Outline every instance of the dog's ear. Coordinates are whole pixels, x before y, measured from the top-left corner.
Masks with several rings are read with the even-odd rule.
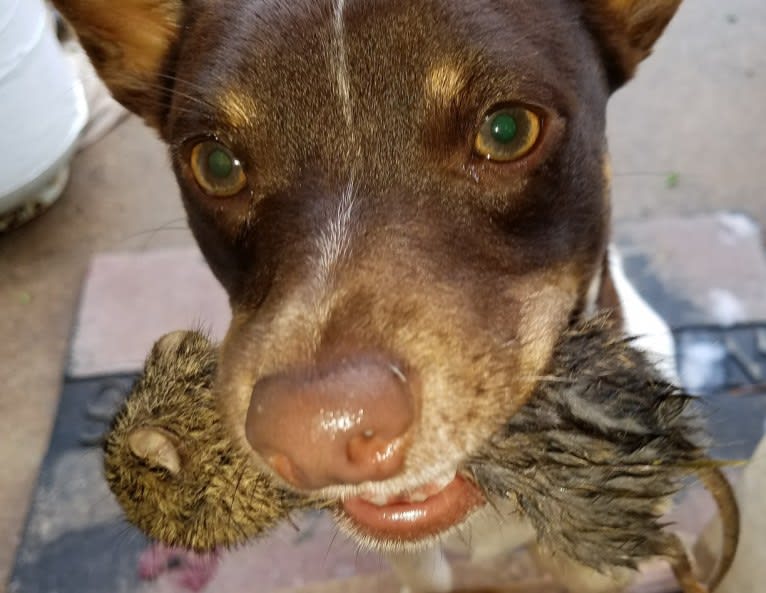
[[[183,16],[184,0],[53,0],[54,5],[74,29],[99,74],[115,98],[130,110],[144,118],[152,126],[159,127],[167,83],[163,76],[180,33]]]
[[[682,0],[582,0],[586,20],[601,45],[605,57],[608,78],[612,90],[617,89],[633,75],[639,63],[651,53],[652,47],[677,10]]]

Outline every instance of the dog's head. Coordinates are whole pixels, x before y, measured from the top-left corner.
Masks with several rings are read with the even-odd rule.
[[[379,543],[424,541],[461,522],[481,500],[472,485],[455,474],[462,462],[522,405],[547,367],[554,342],[565,327],[597,302],[603,274],[609,213],[605,110],[609,94],[631,76],[673,14],[680,0],[249,0],[58,0],[115,96],[157,129],[169,146],[192,229],[210,265],[230,295],[234,317],[223,347],[218,383],[221,404],[241,445],[295,487],[341,498],[351,526]]]

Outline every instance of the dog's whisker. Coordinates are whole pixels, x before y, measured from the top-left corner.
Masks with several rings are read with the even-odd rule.
[[[210,87],[192,81],[188,79],[182,78],[175,74],[159,73],[157,77],[173,85],[174,89],[179,84],[183,86],[202,93],[206,93],[210,91]],[[219,81],[222,83],[225,81]]]
[[[340,532],[340,528],[336,524],[332,535],[327,547],[324,558],[324,564],[327,564],[329,557],[331,551],[336,539]]]

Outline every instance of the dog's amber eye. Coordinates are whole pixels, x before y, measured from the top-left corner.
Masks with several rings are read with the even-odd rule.
[[[233,154],[230,150],[220,143],[210,140],[198,143],[193,148],[191,154],[191,169],[196,181],[205,193],[217,197],[230,197],[239,193],[246,186],[247,181],[242,164]]]
[[[479,130],[474,145],[474,150],[477,155],[492,161],[501,162],[508,162],[518,160],[527,155],[536,146],[541,130],[541,121],[539,116],[529,109],[519,106],[512,106],[496,110],[487,115]]]

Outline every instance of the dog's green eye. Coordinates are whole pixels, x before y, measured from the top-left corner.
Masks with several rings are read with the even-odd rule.
[[[205,193],[217,197],[230,197],[239,193],[246,186],[247,180],[241,162],[234,156],[232,152],[221,143],[212,140],[201,142],[194,146],[191,153],[191,169],[196,181]]]
[[[501,162],[508,162],[521,159],[529,153],[535,146],[540,135],[541,129],[540,117],[532,111],[523,107],[505,107],[494,111],[487,115],[480,128],[474,143],[474,150],[477,155],[492,161]]]

